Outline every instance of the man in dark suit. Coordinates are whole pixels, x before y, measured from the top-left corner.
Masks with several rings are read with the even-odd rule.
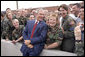
[[[45,22],[43,21],[44,13],[44,12],[41,8],[37,13],[36,20],[27,21],[27,24],[24,31],[23,32],[24,43],[23,44],[21,48],[22,49],[20,49],[23,54],[23,56],[38,56],[42,51],[43,50],[46,38],[47,30],[47,26]]]

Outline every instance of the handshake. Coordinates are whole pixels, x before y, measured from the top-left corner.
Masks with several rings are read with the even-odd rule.
[[[25,40],[24,44],[25,42],[25,46],[26,45],[28,46],[26,47],[33,48],[33,45],[31,43],[30,45],[31,41],[29,40]]]

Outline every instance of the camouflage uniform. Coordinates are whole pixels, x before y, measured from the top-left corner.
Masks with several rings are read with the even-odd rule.
[[[75,38],[77,36],[78,37],[79,35],[81,38],[81,40],[76,40],[75,45],[75,52],[77,55],[78,56],[84,56],[84,31],[80,29],[81,31],[79,34],[78,29],[79,28],[81,27],[76,27],[74,33],[75,31]],[[80,36],[80,35],[81,35],[82,36]]]
[[[47,39],[46,44],[49,45],[55,42],[57,42],[59,45],[60,47],[62,40],[62,35],[63,37],[62,32],[62,31],[57,24],[54,28],[49,27],[47,35]]]
[[[84,42],[82,41],[78,42],[75,42],[75,52],[77,55],[78,56],[84,56]]]
[[[24,28],[24,25],[20,25],[18,29],[14,29],[12,33],[12,40],[16,40],[22,36],[22,32]]]
[[[5,32],[7,30],[3,27],[6,26],[4,20],[5,19],[1,20],[1,38],[4,39],[5,37]]]
[[[21,25],[22,25],[26,26],[27,20],[27,18],[22,16],[19,18],[18,18],[20,26]]]
[[[76,25],[76,23],[73,18],[67,15],[63,20],[62,18],[62,26],[64,30],[63,38],[64,36],[64,38],[62,42],[62,49],[63,51],[74,52],[75,42],[74,29]],[[74,22],[74,25],[71,25],[71,22]]]
[[[6,29],[6,37],[10,39],[8,40],[12,40],[12,32],[14,29],[14,25],[13,27],[12,21],[8,20],[9,21],[5,21],[7,22],[7,26],[5,27]]]
[[[11,39],[11,35],[14,28],[12,24],[12,20],[11,22],[6,16],[5,14],[5,16],[1,23],[2,29],[1,27],[2,31],[1,37],[4,39],[9,38],[10,41]]]
[[[8,31],[7,24],[8,19],[3,19],[1,22],[1,32],[2,30],[1,37],[3,39],[5,39],[7,35],[7,29]]]
[[[4,18],[1,23],[2,28],[1,28],[3,32],[2,31],[1,37],[4,39],[9,38],[10,41],[11,39],[11,35],[14,28],[12,24],[12,21],[9,20],[5,14]]]

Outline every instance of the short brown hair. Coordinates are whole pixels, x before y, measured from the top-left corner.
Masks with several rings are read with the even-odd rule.
[[[81,8],[81,5],[79,3],[75,3],[74,5],[73,3],[73,7],[75,5],[79,8]]]
[[[61,7],[65,9],[67,12],[68,10],[68,6],[65,4],[63,4],[59,6],[58,11],[59,9],[59,12]]]

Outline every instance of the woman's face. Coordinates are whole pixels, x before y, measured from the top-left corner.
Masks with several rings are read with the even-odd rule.
[[[84,8],[80,9],[80,13],[79,14],[81,19],[84,20],[84,9],[82,9]]]
[[[8,13],[8,18],[11,19],[12,19],[12,13]]]
[[[11,13],[12,12],[9,8],[6,12],[6,14]]]
[[[50,17],[49,20],[49,24],[52,28],[53,27],[56,25],[56,18],[54,17]]]

